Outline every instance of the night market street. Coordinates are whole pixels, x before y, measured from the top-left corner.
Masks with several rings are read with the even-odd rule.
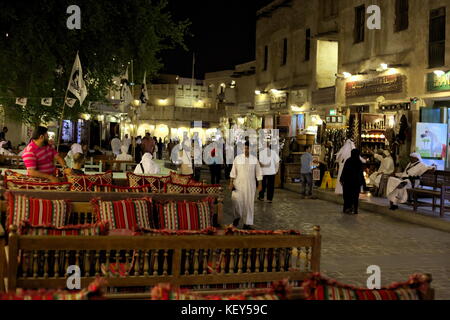
[[[381,282],[382,286],[388,285],[394,282],[406,281],[410,275],[418,272],[431,273],[433,277],[433,286],[436,291],[436,299],[450,299],[450,234],[404,222],[370,212],[361,210],[358,216],[342,214],[342,206],[330,202],[318,200],[304,200],[296,193],[276,188],[273,204],[255,201],[255,229],[261,230],[294,229],[309,233],[314,225],[320,225],[322,238],[321,271],[329,277],[348,284],[365,287],[368,276],[365,271],[369,265],[378,265],[381,269]],[[224,206],[224,224],[231,224],[233,220],[229,190],[226,192]]]

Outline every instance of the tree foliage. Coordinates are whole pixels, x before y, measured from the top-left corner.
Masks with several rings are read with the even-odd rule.
[[[123,73],[130,60],[134,60],[135,79],[142,79],[145,70],[149,76],[155,75],[162,66],[160,56],[164,51],[180,46],[184,47],[184,38],[188,35],[189,21],[175,22],[166,8],[167,0],[141,0],[114,1],[108,0],[77,0],[76,4],[81,8],[81,30],[70,30],[65,26],[70,14],[66,13],[68,7],[75,2],[67,0],[49,0],[29,1],[17,0],[0,2],[0,103],[4,105],[7,114],[14,119],[32,124],[60,119],[64,97],[75,57],[78,50],[89,94],[82,106],[77,102],[74,108],[65,108],[64,119],[76,119],[80,113],[90,113],[89,102],[96,101],[104,101],[114,77]],[[41,97],[53,97],[53,107],[43,107],[40,103]],[[15,97],[28,97],[28,105],[24,108],[15,104]]]

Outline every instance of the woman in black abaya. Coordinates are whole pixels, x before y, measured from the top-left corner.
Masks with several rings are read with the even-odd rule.
[[[363,165],[360,158],[360,152],[357,148],[351,151],[351,156],[345,163],[343,171],[341,176],[340,181],[343,187],[344,209],[344,213],[349,214],[353,213],[358,214],[359,195],[364,182],[363,169]]]

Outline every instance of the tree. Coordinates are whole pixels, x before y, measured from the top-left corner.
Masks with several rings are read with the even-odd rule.
[[[81,30],[69,30],[66,25],[69,15],[65,12],[74,1],[62,0],[51,0],[29,1],[17,0],[0,3],[0,102],[5,108],[6,114],[15,120],[34,125],[60,119],[64,97],[75,56],[78,50],[89,94],[82,106],[77,102],[73,108],[65,108],[64,119],[77,119],[80,113],[91,113],[89,101],[104,101],[109,89],[114,85],[112,81],[113,77],[123,74],[128,63],[132,58],[137,71],[134,78],[141,79],[145,70],[152,77],[162,66],[159,56],[165,51],[180,46],[186,49],[183,41],[188,34],[189,21],[174,22],[166,7],[168,1],[140,0],[114,1],[106,0],[78,0],[77,4],[81,10]],[[43,107],[40,103],[41,97],[53,97],[53,107]],[[28,97],[28,105],[24,108],[15,104],[15,97]]]

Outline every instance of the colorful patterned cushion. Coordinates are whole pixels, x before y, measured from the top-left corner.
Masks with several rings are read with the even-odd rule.
[[[181,184],[185,185],[188,184],[192,177],[192,175],[183,175],[172,172],[171,171],[170,175],[172,183],[177,184]]]
[[[69,191],[72,185],[71,183],[65,182],[61,183],[39,182],[29,182],[18,180],[11,180],[7,181],[7,189],[12,190],[38,190],[61,191]]]
[[[129,193],[150,193],[151,191],[151,185],[148,185],[136,187],[129,187],[117,186],[106,184],[98,184],[94,183],[90,185],[89,189],[93,192],[108,192]]]
[[[151,217],[152,205],[151,200],[147,198],[139,199],[130,199],[118,201],[102,201],[99,197],[91,200],[95,213],[97,217],[97,221],[108,221],[111,230],[118,229],[126,229],[134,231],[144,228],[144,229],[153,228]]]
[[[108,234],[108,222],[100,222],[95,224],[85,225],[68,225],[63,227],[45,226],[34,226],[28,221],[22,221],[18,231],[19,235],[42,236],[100,236]]]
[[[206,194],[221,194],[223,191],[223,189],[221,185],[219,184],[215,184],[217,185],[211,184],[213,185],[205,185],[204,188]]]
[[[172,201],[156,203],[157,210],[159,218],[159,229],[180,230],[201,230],[212,226],[212,220],[211,199],[208,198],[202,201],[193,202],[181,201]]]
[[[171,236],[178,235],[176,236],[197,235],[218,235],[217,230],[216,228],[212,227],[208,227],[208,228],[200,230],[180,230],[158,229],[142,229],[139,231],[134,233],[133,235],[141,235],[162,236]]]
[[[8,205],[8,229],[10,225],[20,226],[21,222],[26,220],[30,222],[31,225],[36,226],[47,226],[62,227],[65,225],[66,219],[69,215],[71,209],[70,202],[66,200],[51,200],[30,198],[23,195],[14,195],[7,191],[5,195]]]
[[[225,229],[225,235],[301,235],[301,231],[291,230],[245,230],[239,229],[231,225]]]
[[[169,177],[167,176],[160,177],[156,176],[151,176],[137,175],[133,173],[129,172],[127,174],[128,183],[130,187],[137,187],[147,185],[151,185],[152,187],[151,193],[161,193],[164,187],[164,183],[169,180]]]
[[[378,290],[372,290],[365,288],[359,288],[352,286],[339,283],[335,280],[324,278],[319,272],[311,275],[304,281],[303,286],[306,294],[307,300],[421,300],[422,294],[428,290],[428,284],[425,280],[424,275],[416,274],[411,276],[407,282],[401,283],[395,283],[387,287],[382,288]]]
[[[171,183],[166,183],[164,186],[164,193],[173,194],[182,194],[187,193],[186,190],[186,185],[183,185]]]
[[[5,185],[7,185],[7,181],[13,180],[17,181],[26,182],[49,182],[49,180],[44,178],[34,177],[18,173],[11,170],[5,170],[4,175],[4,176]]]
[[[71,175],[67,176],[68,182],[72,183],[71,191],[85,192],[90,191],[89,186],[94,183],[97,184],[112,184],[113,176],[112,171],[109,171],[103,174],[89,175]]]

